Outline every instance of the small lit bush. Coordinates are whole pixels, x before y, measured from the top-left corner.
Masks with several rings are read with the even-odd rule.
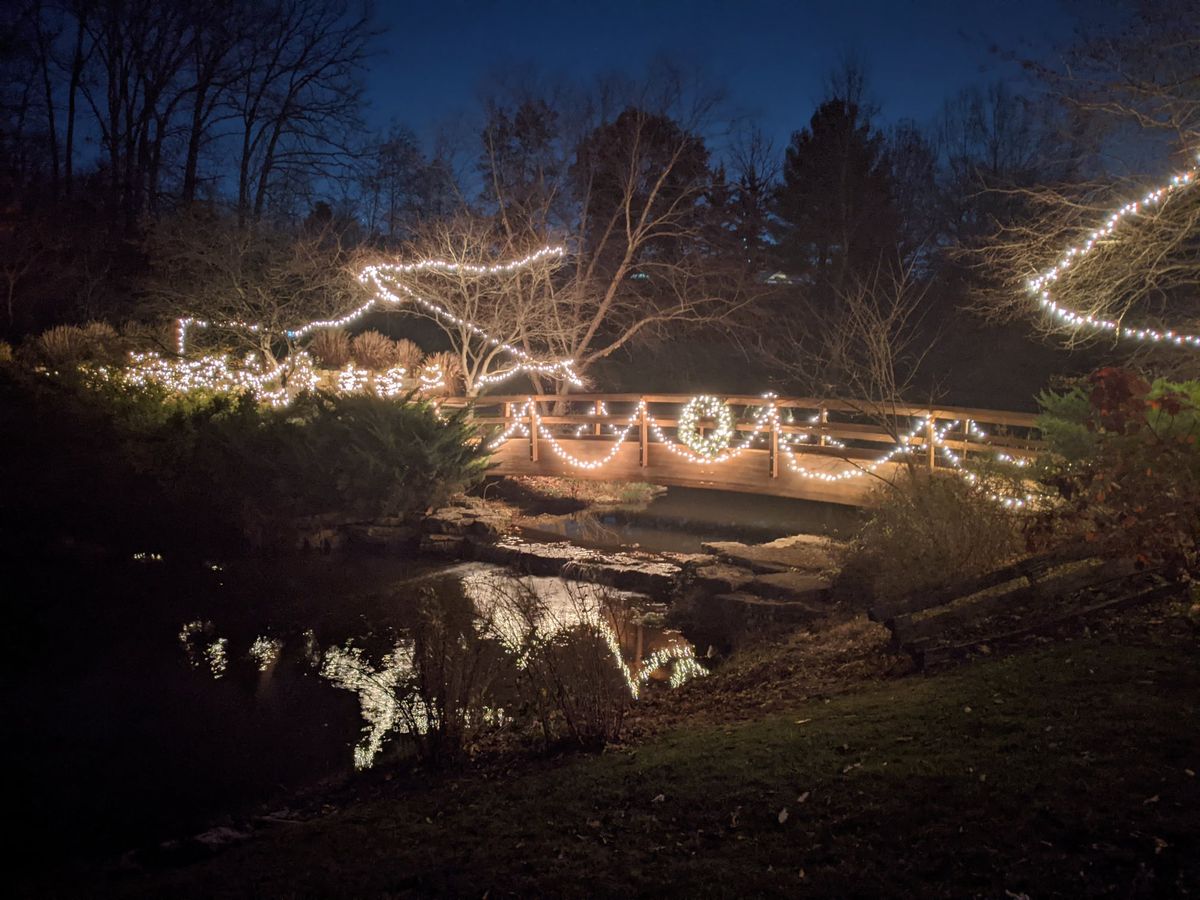
[[[859,600],[894,600],[916,591],[988,571],[1018,556],[1024,549],[1023,518],[993,500],[985,490],[952,473],[933,473],[915,468],[902,474],[895,483],[878,487],[866,523],[844,552],[837,591]]]
[[[424,360],[423,370],[427,377],[431,377],[433,372],[439,372],[443,386],[439,391],[446,395],[452,395],[460,393],[463,383],[463,370],[460,358],[454,353],[447,351],[431,354]]]
[[[340,329],[322,329],[315,334],[308,348],[319,364],[326,368],[333,369],[339,369],[345,366],[351,359],[351,343],[348,334]]]
[[[395,342],[378,331],[370,330],[359,334],[352,339],[350,351],[353,361],[364,368],[381,371],[389,368],[396,364],[397,355]]]

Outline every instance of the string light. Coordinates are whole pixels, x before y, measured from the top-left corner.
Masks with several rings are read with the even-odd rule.
[[[369,370],[355,367],[353,363],[347,363],[337,376],[337,385],[340,392],[347,393],[355,393],[363,391],[369,383],[370,377]]]
[[[429,270],[449,272],[462,272],[481,277],[507,273],[529,267],[545,258],[559,258],[567,252],[560,246],[546,246],[523,258],[505,263],[484,266],[438,260],[424,260],[412,263],[379,264],[368,266],[359,274],[359,281],[373,285],[379,299],[393,305],[400,305],[407,299],[438,318],[464,329],[488,345],[499,348],[516,359],[515,363],[504,371],[482,375],[476,380],[483,385],[496,384],[520,373],[542,375],[566,381],[576,386],[582,386],[582,380],[575,371],[573,360],[539,361],[522,349],[491,335],[478,325],[456,315],[444,307],[418,294],[401,280],[405,276]],[[370,310],[376,304],[374,299],[350,315],[352,321]],[[301,337],[311,328],[305,326],[294,334]]]
[[[636,421],[643,416],[661,446],[689,462],[705,465],[720,464],[735,459],[750,448],[756,438],[768,427],[775,430],[782,426],[774,394],[765,394],[766,404],[755,417],[750,434],[738,447],[726,447],[719,456],[704,456],[668,436],[661,425],[650,415],[645,401],[639,401],[627,420],[618,429],[609,452],[597,459],[585,460],[575,456],[561,444],[544,424],[532,396],[519,408],[513,403],[506,404],[507,414],[515,420],[487,445],[493,452],[520,432],[528,436],[528,429],[523,429],[521,420],[526,418],[559,457],[571,466],[588,471],[599,470],[614,459]],[[947,435],[963,422],[958,418],[929,432],[930,419],[926,417],[919,420],[909,432],[901,436],[898,444],[874,460],[860,463],[839,472],[829,472],[809,467],[798,461],[796,445],[807,442],[812,435],[805,433],[791,436],[779,435],[779,448],[787,457],[789,470],[800,477],[832,484],[871,475],[885,464],[913,451],[915,438],[926,433],[954,471],[972,483],[977,483],[977,476],[965,468],[962,459],[946,445]],[[991,493],[990,498],[1015,509],[1023,507],[1035,499],[1029,493],[1018,499]],[[995,461],[1022,467],[1029,463],[1004,453],[995,453]],[[972,420],[967,420],[967,429],[973,436],[987,437]]]
[[[1083,243],[1066,249],[1055,264],[1029,281],[1027,286],[1030,293],[1036,295],[1039,303],[1051,316],[1074,328],[1086,328],[1144,342],[1161,343],[1190,348],[1200,348],[1200,335],[1170,329],[1163,331],[1147,327],[1130,327],[1118,321],[1072,310],[1058,303],[1052,296],[1051,287],[1064,272],[1087,257],[1103,239],[1114,233],[1120,223],[1130,216],[1140,214],[1150,208],[1157,207],[1178,191],[1195,185],[1200,179],[1200,169],[1194,167],[1176,175],[1167,183],[1149,192],[1140,200],[1128,203],[1109,215],[1102,226],[1093,231]],[[1200,154],[1195,158],[1200,162]]]
[[[679,442],[704,459],[712,460],[720,456],[728,447],[734,433],[733,417],[727,405],[711,395],[700,395],[691,399],[683,408],[677,421],[676,432]],[[701,419],[714,419],[717,425],[707,434],[701,435],[699,425]]]

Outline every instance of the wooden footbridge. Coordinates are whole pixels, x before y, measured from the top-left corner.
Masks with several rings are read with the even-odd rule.
[[[483,396],[472,401],[475,421],[501,429],[492,442],[495,474],[538,475],[650,483],[764,494],[864,506],[873,487],[906,465],[950,470],[971,459],[1032,460],[1041,448],[1033,414],[966,408],[889,406],[885,414],[853,402],[798,398],[731,396],[716,398],[727,410],[724,449],[696,451],[696,441],[680,441],[680,421],[696,397],[669,394],[580,394],[562,395]],[[715,417],[700,419],[692,412],[689,432],[704,435],[722,427]]]

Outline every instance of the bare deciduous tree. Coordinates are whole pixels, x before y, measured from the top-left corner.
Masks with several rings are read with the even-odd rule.
[[[295,236],[263,226],[244,228],[205,212],[195,210],[159,221],[147,237],[148,254],[155,264],[144,284],[145,293],[165,316],[197,318],[212,323],[210,327],[194,331],[199,346],[219,346],[238,351],[257,351],[267,360],[291,348],[295,340],[287,333],[323,317],[341,314],[367,299],[356,278],[358,260],[354,252],[345,248],[331,225],[318,232]]]
[[[481,274],[476,269],[523,258],[538,247],[512,247],[503,233],[498,233],[492,220],[463,213],[456,217],[430,222],[406,248],[405,261],[437,260],[449,263],[451,267],[423,268],[408,272],[390,268],[386,281],[396,286],[396,295],[407,302],[402,310],[431,319],[445,333],[458,360],[467,395],[475,395],[492,379],[506,374],[520,361],[501,345],[546,347],[553,329],[553,311],[546,302],[553,274],[562,260],[548,255],[527,266]],[[436,304],[436,309],[421,303],[417,297]],[[435,310],[445,310],[449,317]]]
[[[937,342],[938,334],[925,322],[927,284],[915,279],[911,270],[881,265],[871,277],[854,282],[839,293],[836,304],[781,319],[770,342],[762,345],[770,363],[785,379],[803,393],[820,400],[839,400],[851,404],[853,412],[881,429],[898,443],[908,430],[911,418],[905,409],[919,402],[930,402],[931,396],[916,397],[922,387],[925,361]]]

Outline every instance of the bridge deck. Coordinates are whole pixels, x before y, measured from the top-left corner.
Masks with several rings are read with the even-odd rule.
[[[640,465],[640,448],[637,442],[626,442],[602,469],[582,469],[571,465],[545,447],[537,462],[530,460],[528,440],[512,440],[499,447],[493,454],[494,467],[490,472],[502,475],[546,475],[596,480],[638,482],[762,494],[858,506],[865,505],[870,489],[879,483],[878,477],[866,476],[832,482],[803,477],[783,465],[775,478],[769,477],[770,452],[762,449],[745,450],[738,458],[714,465],[692,463],[677,456],[661,444],[651,443],[648,464]],[[558,439],[574,457],[586,460],[606,456],[611,448],[611,440]],[[810,458],[806,453],[804,460],[806,467],[835,475],[853,467],[837,458]],[[897,464],[888,462],[876,473],[886,479],[894,473]]]

